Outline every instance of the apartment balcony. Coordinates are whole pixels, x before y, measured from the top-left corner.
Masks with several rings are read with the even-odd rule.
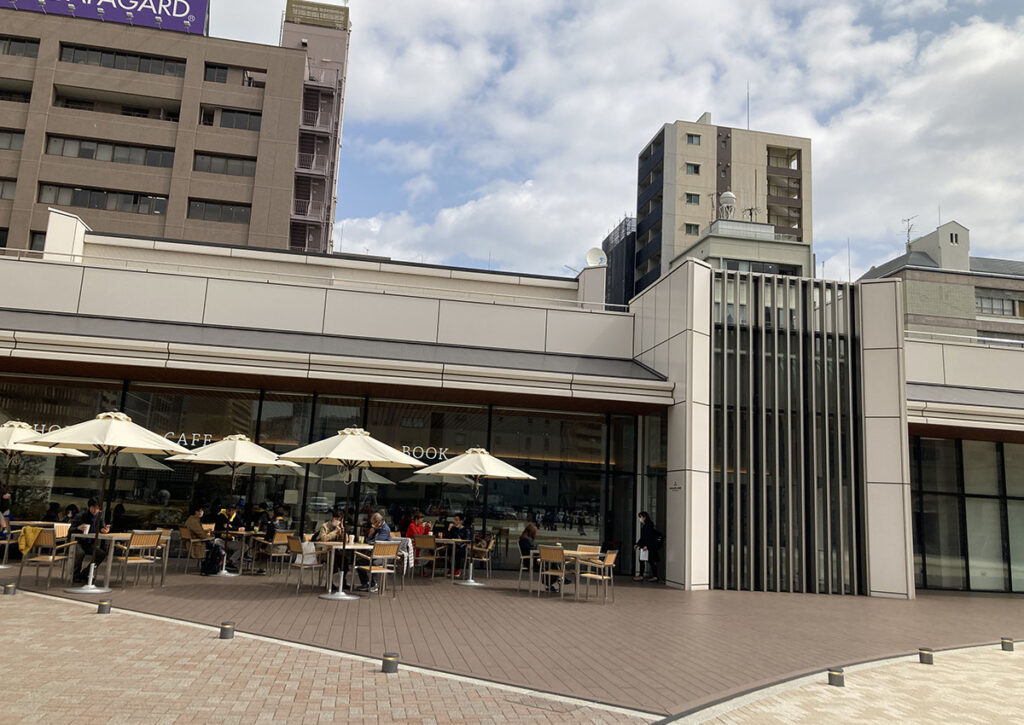
[[[302,199],[295,199],[293,203],[293,218],[311,221],[321,222],[325,220],[329,204],[325,201]]]
[[[331,114],[325,113],[315,110],[303,110],[301,118],[301,129],[325,133],[330,133],[337,128],[337,120]]]
[[[657,174],[651,179],[651,183],[639,192],[637,198],[637,209],[640,209],[657,194],[662,192],[664,188],[664,179],[663,174]]]
[[[297,156],[296,169],[313,174],[327,176],[330,170],[330,160],[328,156],[311,153],[299,153]]]
[[[340,72],[336,69],[310,67],[307,72],[305,85],[312,86],[330,91],[336,90],[340,81]]]

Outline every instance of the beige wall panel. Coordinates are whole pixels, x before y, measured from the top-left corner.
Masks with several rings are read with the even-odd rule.
[[[657,342],[655,334],[656,300],[655,293],[655,289],[659,283],[655,283],[650,292],[646,295],[642,309],[641,319],[642,331],[642,349],[646,351],[651,350]]]
[[[69,109],[51,108],[47,116],[46,130],[48,134],[78,137],[86,136],[91,139],[122,142],[130,138],[134,144],[174,149],[179,124],[169,122],[155,121],[151,123],[141,123],[142,119],[137,119],[93,112]]]
[[[655,286],[654,299],[654,340],[655,344],[661,343],[667,340],[670,334],[670,320],[673,312],[672,308],[671,283],[667,280]]]
[[[547,352],[620,358],[631,358],[632,317],[626,315],[550,310],[547,314]]]
[[[1006,349],[976,346],[945,344],[943,348],[946,384],[953,386],[988,388],[1019,391],[1024,389],[1024,349]]]
[[[905,341],[905,352],[906,378],[909,382],[944,384],[945,380],[943,345],[938,343]]]
[[[863,354],[864,368],[868,373],[864,378],[864,415],[870,417],[899,417],[903,406],[901,398],[904,394],[900,382],[900,357],[898,349],[884,349],[882,350],[865,350]]]
[[[692,469],[699,471],[710,471],[711,464],[710,441],[710,406],[705,404],[691,404],[688,423],[690,432],[688,443],[690,447],[690,465]]]
[[[898,418],[868,418],[864,420],[865,438],[866,480],[873,483],[886,483],[901,484],[904,479],[903,448],[906,437],[906,431]]]
[[[259,133],[236,129],[227,129],[221,130],[217,127],[200,127],[195,133],[194,149],[198,151],[240,156],[256,157],[259,145]],[[193,166],[190,161],[189,167]]]
[[[669,321],[668,336],[674,336],[686,329],[691,301],[690,291],[687,282],[687,277],[684,266],[673,268],[662,284],[669,288]]]
[[[195,172],[188,185],[188,198],[209,199],[224,202],[251,204],[253,195],[253,185],[251,179],[218,174]]]
[[[372,338],[432,342],[436,339],[439,301],[420,298],[333,290],[328,290],[324,322],[325,334],[347,335]]]
[[[896,326],[887,322],[898,318],[899,308],[897,297],[898,285],[890,283],[864,283],[859,285],[863,317],[862,336],[862,345],[864,349],[896,347],[899,343]]]
[[[201,278],[153,273],[85,268],[79,308],[80,314],[198,323],[202,323],[207,281]]]
[[[171,176],[170,169],[79,159],[74,159],[45,155],[40,158],[39,169],[39,182],[68,186],[77,186],[144,193],[166,196],[170,193]],[[82,214],[93,210],[83,209]]]
[[[869,547],[868,562],[870,577],[869,587],[872,594],[903,596],[910,594],[908,583],[910,576],[907,559],[903,554],[907,549],[905,522],[909,521],[908,510],[908,486],[867,483],[865,497]]]
[[[286,330],[304,332],[321,332],[326,291],[299,287],[210,279],[204,318],[206,324]]]
[[[73,313],[77,311],[83,270],[77,266],[20,261],[0,258],[0,307],[4,308]]]
[[[710,378],[711,338],[693,331],[690,343],[690,358],[688,364],[688,378],[690,387],[688,393],[689,399],[698,404],[709,405],[711,401]]]
[[[689,373],[690,347],[689,342],[690,338],[685,332],[671,337],[666,344],[668,351],[668,357],[667,368],[662,371],[675,385],[674,392],[676,402],[684,402],[689,394]]]
[[[183,237],[187,239],[202,239],[215,240],[219,244],[234,244],[241,245],[246,243],[251,224],[215,222],[189,219],[185,219],[183,226]]]
[[[543,351],[545,346],[546,314],[544,310],[498,305],[479,304],[450,301],[440,301],[437,343],[539,351]]]

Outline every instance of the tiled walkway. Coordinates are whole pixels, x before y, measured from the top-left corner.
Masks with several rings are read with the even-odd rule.
[[[617,586],[614,605],[516,593],[514,579],[496,574],[484,589],[466,589],[442,580],[410,580],[398,597],[364,598],[356,602],[322,601],[308,588],[298,595],[278,577],[243,577],[222,580],[177,574],[162,588],[115,589],[114,606],[212,625],[228,619],[236,622],[238,630],[378,658],[385,651],[399,651],[403,661],[444,671],[662,714],[673,714],[824,668],[915,652],[919,646],[942,648],[997,641],[1001,635],[1024,639],[1024,597],[1008,595],[923,594],[913,601],[858,597],[722,592],[684,592],[624,581]],[[0,573],[0,581],[11,581],[11,571]]]
[[[919,664],[917,656],[846,669],[844,688],[830,687],[822,674],[776,687],[702,712],[678,722],[741,725],[817,725],[822,722],[843,723],[1024,723],[1024,651],[1004,652],[995,646],[935,653],[933,666]]]
[[[4,660],[2,722],[167,724],[182,723],[402,723],[643,723],[654,718],[535,693],[472,682],[462,678],[400,668],[399,674],[381,674],[380,662],[240,634],[231,640],[220,640],[215,629],[117,611],[109,615],[97,615],[95,606],[21,592],[17,595],[0,597]]]

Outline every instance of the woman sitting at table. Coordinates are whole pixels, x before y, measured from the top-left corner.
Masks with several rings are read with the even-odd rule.
[[[445,538],[454,539],[459,539],[468,541],[472,539],[472,531],[470,527],[465,524],[462,514],[455,513],[452,517],[453,521],[449,523],[445,534]],[[452,567],[457,567],[459,562],[465,560],[467,545],[466,543],[458,544],[454,547]],[[461,576],[461,570],[456,568],[454,576]]]

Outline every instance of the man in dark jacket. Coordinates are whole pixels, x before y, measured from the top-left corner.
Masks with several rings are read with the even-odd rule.
[[[633,579],[637,581],[657,582],[659,580],[657,566],[660,561],[660,550],[662,543],[662,536],[656,529],[648,511],[643,511],[638,514],[641,524],[641,528],[639,537],[633,548],[640,552],[640,562],[638,573]],[[643,575],[646,567],[646,576]]]
[[[382,516],[379,512],[374,512],[370,519],[370,526],[367,530],[365,541],[369,544],[376,542],[389,542],[391,539],[391,533],[390,528]],[[374,575],[372,581],[369,579],[365,570],[359,569],[358,574],[361,584],[358,588],[359,591],[369,591],[373,592],[377,591],[379,577]],[[379,566],[384,559],[373,559],[371,565]]]
[[[241,539],[224,536],[228,533],[239,530],[242,526],[242,518],[238,513],[238,509],[235,504],[230,503],[216,516],[215,527],[215,534],[224,539],[226,549],[229,553],[227,568],[237,570],[243,552],[243,543]]]
[[[459,539],[471,541],[473,536],[471,528],[467,526],[461,514],[453,514],[453,521],[449,524],[444,538]],[[452,566],[456,568],[455,577],[461,576],[461,571],[458,567],[460,562],[464,563],[467,549],[467,544],[457,544],[455,548]]]
[[[98,565],[102,563],[108,554],[108,546],[95,542],[91,535],[97,533],[109,533],[111,527],[106,524],[98,502],[94,499],[89,499],[85,510],[81,511],[72,519],[68,535],[81,534],[90,534],[89,538],[77,538],[78,545],[74,548],[73,582],[78,583],[85,583],[87,579],[87,568],[83,567],[84,559],[87,554],[91,555],[91,563]]]

